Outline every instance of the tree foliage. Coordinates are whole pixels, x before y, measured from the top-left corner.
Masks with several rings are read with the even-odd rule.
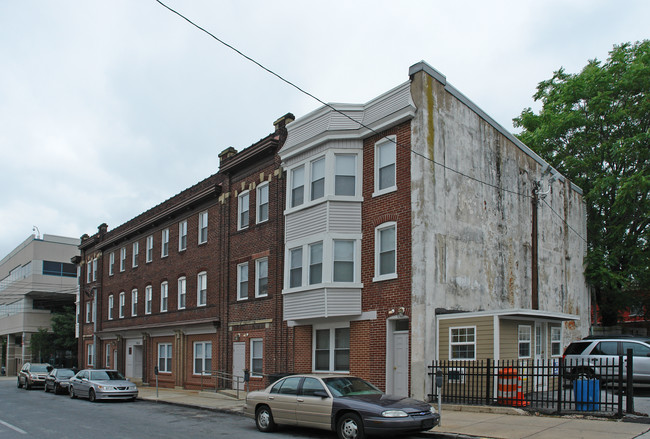
[[[30,346],[32,354],[32,360],[39,363],[48,360],[54,351],[51,343],[52,335],[46,328],[39,328],[36,333],[32,334],[30,340]]]
[[[621,310],[636,305],[650,305],[650,270],[648,245],[650,216],[650,75],[650,40],[634,43],[627,43],[614,47],[605,63],[591,59],[579,74],[568,74],[562,68],[555,72],[552,78],[539,83],[534,99],[541,102],[542,108],[537,115],[528,107],[513,121],[516,127],[523,128],[519,138],[559,171],[583,189],[587,212],[587,234],[588,248],[585,271],[586,279],[594,289],[604,325],[616,324]]]

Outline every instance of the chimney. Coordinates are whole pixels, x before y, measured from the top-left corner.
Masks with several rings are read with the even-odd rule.
[[[107,232],[108,226],[106,223],[102,223],[102,224],[98,226],[99,235],[100,237],[106,234]]]
[[[286,140],[287,136],[287,132],[286,125],[294,121],[296,117],[292,113],[288,113],[278,119],[274,123],[275,129],[275,133],[278,137],[280,146],[282,146]]]
[[[220,167],[222,165],[224,161],[237,154],[237,150],[236,149],[232,147],[228,147],[219,154],[220,163]]]

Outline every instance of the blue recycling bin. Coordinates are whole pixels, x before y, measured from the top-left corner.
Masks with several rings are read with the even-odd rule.
[[[600,394],[600,381],[597,379],[578,379],[573,382],[574,393],[576,404],[576,410],[581,411],[595,411],[599,410]]]

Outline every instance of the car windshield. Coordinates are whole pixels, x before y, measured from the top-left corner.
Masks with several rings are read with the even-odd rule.
[[[33,364],[30,369],[31,372],[45,372],[49,371],[47,369],[48,365],[42,364]]]
[[[71,370],[60,370],[57,372],[57,376],[61,378],[68,378],[74,376],[74,372]]]
[[[90,371],[90,380],[125,380],[124,376],[118,371]]]
[[[359,378],[351,377],[338,377],[334,378],[324,378],[323,380],[334,397],[343,397],[356,395],[377,394],[382,394],[383,392],[371,384]]]

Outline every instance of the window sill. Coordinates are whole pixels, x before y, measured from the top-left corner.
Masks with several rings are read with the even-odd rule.
[[[395,273],[393,274],[377,276],[372,279],[373,282],[379,282],[389,280],[397,279],[398,277],[399,276]]]
[[[373,198],[383,195],[395,192],[397,191],[397,186],[392,186],[392,187],[380,190],[376,190],[372,195]]]

